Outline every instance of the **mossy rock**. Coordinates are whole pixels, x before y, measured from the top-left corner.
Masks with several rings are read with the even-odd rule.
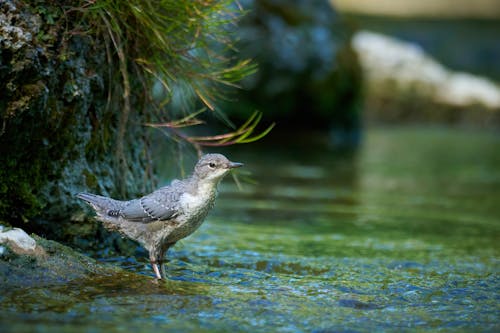
[[[99,275],[108,276],[123,273],[122,269],[111,265],[98,263],[93,259],[75,251],[68,247],[56,242],[32,235],[37,244],[36,249],[31,253],[20,253],[8,246],[0,245],[2,249],[0,256],[0,289],[4,288],[19,287],[36,287],[66,283],[78,279],[87,279]]]
[[[63,6],[76,6],[81,2],[37,1],[21,1],[7,0],[0,7],[0,19],[3,27],[0,38],[0,90],[2,94],[0,101],[0,212],[0,219],[26,230],[70,243],[74,237],[96,238],[102,233],[97,223],[74,225],[75,221],[82,221],[83,204],[73,196],[80,191],[88,191],[120,197],[131,197],[152,189],[154,181],[145,175],[149,161],[146,153],[148,132],[141,125],[150,119],[139,107],[127,118],[125,135],[119,135],[119,124],[123,116],[120,106],[122,93],[118,71],[109,63],[104,42],[99,36],[79,33],[90,27],[77,10],[63,12]],[[118,154],[117,146],[125,147],[122,154]],[[138,83],[131,81],[132,89]]]

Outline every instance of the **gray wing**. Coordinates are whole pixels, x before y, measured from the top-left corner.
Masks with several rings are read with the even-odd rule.
[[[146,223],[156,221],[171,219],[177,215],[177,202],[180,196],[176,193],[168,192],[166,188],[152,193],[139,199],[130,201],[120,212],[120,215],[125,219],[132,222],[139,222]]]

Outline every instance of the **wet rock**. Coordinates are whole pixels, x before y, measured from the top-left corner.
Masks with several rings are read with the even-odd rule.
[[[133,197],[153,189],[150,161],[146,152],[148,132],[140,125],[149,120],[141,110],[128,115],[125,135],[120,135],[119,124],[124,116],[120,103],[122,94],[121,85],[113,81],[113,68],[107,61],[105,42],[97,36],[81,32],[95,30],[81,15],[80,9],[64,12],[58,1],[27,1],[5,0],[0,2],[0,163],[0,219],[21,227],[28,232],[46,235],[53,239],[70,243],[80,237],[99,244],[113,239],[93,220],[82,221],[83,205],[73,195],[83,190],[119,197]],[[81,1],[65,1],[65,8],[81,5]],[[117,153],[119,145],[125,147],[121,153]]]
[[[36,18],[34,16],[33,20],[27,21],[23,24],[15,24],[17,7],[15,3],[10,1],[2,1],[1,5],[5,7],[3,11],[0,14],[0,43],[3,49],[17,50],[32,42],[33,37],[32,33],[38,31],[39,22],[36,22]]]
[[[21,229],[15,228],[8,230],[0,230],[0,288],[41,286],[65,283],[77,279],[83,279],[98,275],[108,275],[121,272],[120,268],[109,265],[97,263],[96,261],[54,241],[47,240],[35,235],[30,236]]]
[[[360,31],[353,37],[352,44],[359,56],[365,73],[367,88],[367,108],[372,112],[376,113],[376,117],[383,119],[394,118],[398,119],[413,118],[427,120],[441,120],[455,122],[463,119],[487,124],[493,117],[499,125],[500,123],[498,114],[500,110],[500,86],[487,78],[477,76],[467,73],[452,71],[432,58],[417,45],[384,35],[367,31]]]
[[[327,0],[296,0],[292,1],[274,0],[248,0],[241,3],[249,11],[238,27],[240,40],[239,48],[244,57],[254,59],[258,66],[258,71],[244,82],[244,89],[238,97],[238,103],[232,103],[227,109],[241,113],[260,109],[268,118],[278,122],[286,120],[287,126],[310,127],[327,129],[332,128],[355,130],[359,128],[359,118],[361,73],[356,55],[352,50],[349,43],[349,33]]]

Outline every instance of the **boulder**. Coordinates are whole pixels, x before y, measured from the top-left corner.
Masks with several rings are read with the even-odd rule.
[[[31,232],[47,235],[54,239],[70,242],[76,237],[86,237],[97,242],[107,239],[96,222],[83,223],[83,204],[73,196],[82,190],[123,197],[129,197],[152,190],[151,164],[146,149],[148,132],[141,125],[149,119],[139,108],[127,117],[125,134],[120,136],[119,125],[124,116],[119,104],[123,92],[118,84],[114,84],[116,70],[109,65],[104,41],[81,31],[93,29],[81,18],[78,10],[64,11],[57,1],[39,2],[4,0],[0,6],[0,219]],[[82,1],[65,1],[65,6],[78,6]],[[126,147],[121,152],[117,147]]]
[[[317,0],[249,0],[240,2],[248,12],[238,27],[239,42],[238,47],[244,58],[253,58],[258,66],[257,72],[243,82],[243,90],[227,108],[230,113],[243,114],[257,110],[263,111],[265,117],[280,124],[285,122],[290,127],[330,129],[334,128],[358,131],[360,125],[361,87],[361,73],[356,55],[349,44],[350,33],[327,0]]]
[[[365,74],[367,94],[366,108],[369,116],[381,120],[401,120],[408,119],[434,122],[438,121],[450,123],[465,122],[472,122],[485,125],[492,124],[500,125],[500,86],[495,82],[487,78],[463,72],[459,72],[451,70],[428,55],[424,50],[414,43],[406,42],[390,36],[368,31],[360,31],[353,37],[352,44],[360,59]]]

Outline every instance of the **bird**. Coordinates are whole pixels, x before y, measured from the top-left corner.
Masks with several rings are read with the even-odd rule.
[[[160,188],[149,194],[142,197],[126,201],[116,200],[108,197],[82,192],[77,194],[76,197],[83,200],[96,211],[96,219],[102,222],[105,228],[113,231],[117,231],[124,236],[136,241],[144,247],[149,253],[149,259],[156,278],[161,280],[166,278],[163,262],[168,249],[174,245],[180,240],[188,236],[200,227],[208,213],[214,205],[217,194],[217,187],[220,181],[233,169],[243,166],[243,163],[232,162],[222,154],[205,154],[198,160],[191,175],[183,180],[174,180],[168,185]]]

